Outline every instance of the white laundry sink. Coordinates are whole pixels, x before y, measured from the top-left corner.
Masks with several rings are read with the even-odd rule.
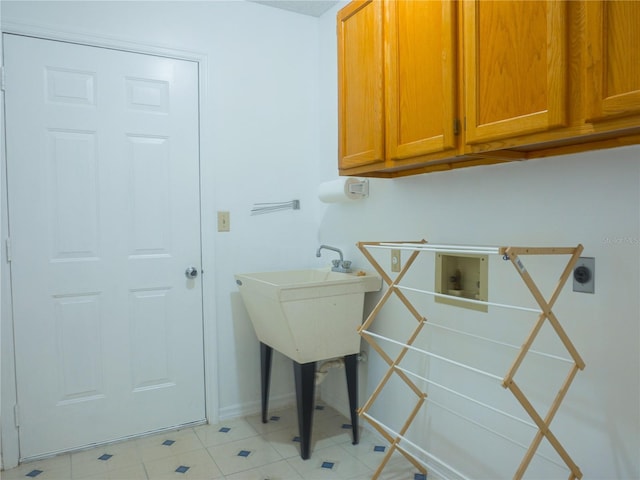
[[[356,330],[363,320],[364,293],[381,289],[381,278],[368,272],[363,275],[334,272],[327,269],[298,270],[236,274],[236,281],[258,338],[263,343],[275,349],[299,363],[306,363],[360,352],[360,337]]]

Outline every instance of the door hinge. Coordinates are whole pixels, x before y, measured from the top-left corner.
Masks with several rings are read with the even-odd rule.
[[[458,135],[460,134],[460,123],[459,119],[455,118],[453,124],[453,134],[457,136]]]
[[[15,405],[14,406],[14,422],[16,427],[19,427],[20,425],[20,418],[19,405],[17,404]]]
[[[5,250],[6,260],[9,264],[12,260],[12,255],[11,240],[8,236],[5,240]]]

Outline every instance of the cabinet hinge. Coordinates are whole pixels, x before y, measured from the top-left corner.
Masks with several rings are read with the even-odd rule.
[[[6,81],[5,66],[3,65],[4,66],[0,66],[0,90],[4,92],[6,87]]]
[[[20,425],[20,418],[19,405],[17,404],[15,405],[14,406],[14,422],[16,427],[19,427]]]
[[[467,120],[465,115],[464,120],[463,127],[466,132],[467,129]]]
[[[11,240],[9,237],[5,239],[5,250],[6,260],[9,264],[12,260],[12,255]]]
[[[459,119],[455,118],[453,124],[453,132],[456,136],[460,134],[460,123]]]

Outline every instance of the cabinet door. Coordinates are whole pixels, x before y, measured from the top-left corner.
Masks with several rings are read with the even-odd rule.
[[[477,143],[541,132],[566,124],[567,55],[566,51],[568,42],[567,1],[464,1],[464,60],[466,135],[466,143]]]
[[[455,30],[452,2],[448,0],[438,1],[414,1],[398,0],[385,3],[385,37],[386,153],[389,160],[401,160],[454,148],[456,144],[454,135],[456,83],[455,78],[454,34]]]
[[[586,2],[586,27],[587,47],[585,51],[586,77],[585,92],[587,99],[587,120],[594,121],[606,118],[631,115],[640,113],[640,4],[637,0],[629,1],[590,1]]]
[[[382,2],[378,0],[352,2],[338,13],[338,62],[339,132],[339,166],[340,170],[377,164],[384,161],[383,48]]]

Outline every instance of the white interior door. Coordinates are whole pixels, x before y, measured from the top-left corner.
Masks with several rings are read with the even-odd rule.
[[[184,271],[193,265],[200,272],[198,105],[198,72],[194,62],[5,34],[7,160],[15,340],[21,460],[201,420],[205,419],[201,277],[188,279]]]

